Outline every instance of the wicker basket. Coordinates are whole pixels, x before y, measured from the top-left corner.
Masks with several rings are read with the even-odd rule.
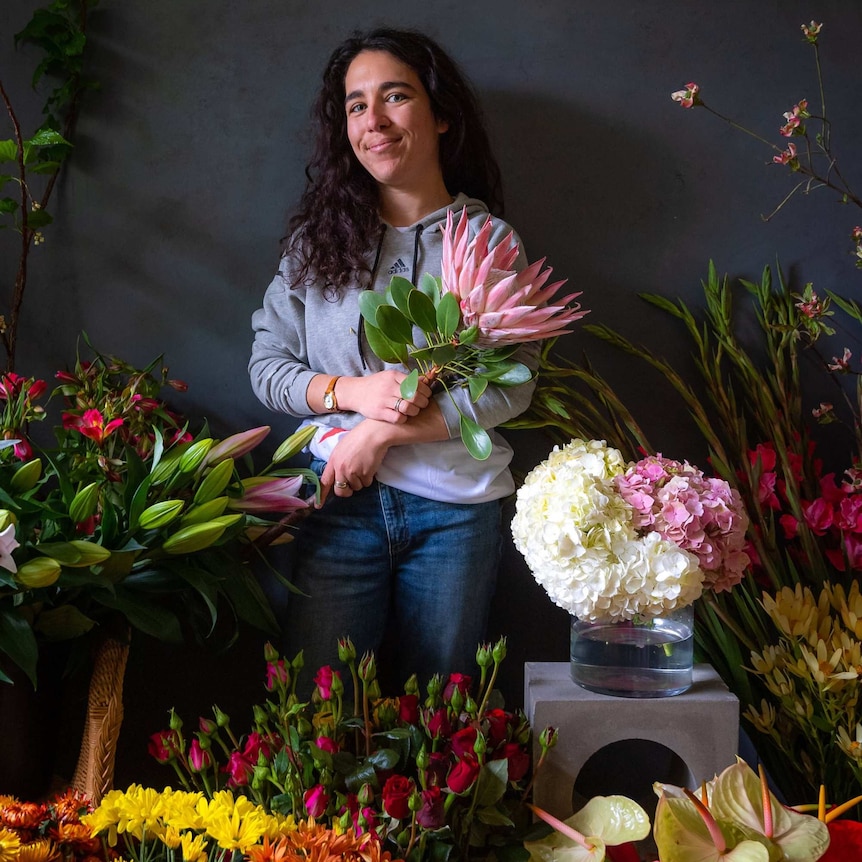
[[[123,641],[108,637],[100,646],[95,656],[94,666],[89,688],[88,703],[80,754],[71,787],[86,793],[96,805],[112,787],[117,745],[123,717],[123,683],[129,648],[128,637]]]

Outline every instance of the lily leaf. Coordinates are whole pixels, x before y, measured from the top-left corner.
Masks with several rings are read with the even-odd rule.
[[[471,456],[477,460],[485,460],[491,455],[492,444],[489,436],[485,430],[472,419],[461,414],[459,424],[461,437]]]
[[[451,339],[457,329],[461,319],[459,303],[453,293],[445,293],[441,298],[436,311],[437,328],[444,339]]]
[[[0,606],[0,650],[4,653],[24,671],[35,688],[38,650],[34,633],[28,622],[12,610]]]
[[[488,379],[483,377],[470,377],[468,380],[468,387],[471,399],[474,403],[477,402],[488,386]]]

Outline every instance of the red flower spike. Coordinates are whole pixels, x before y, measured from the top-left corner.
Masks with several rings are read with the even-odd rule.
[[[764,821],[764,833],[767,838],[771,839],[773,836],[773,821],[771,799],[771,795],[768,786],[765,770],[762,764],[758,764],[758,773],[760,778]]]

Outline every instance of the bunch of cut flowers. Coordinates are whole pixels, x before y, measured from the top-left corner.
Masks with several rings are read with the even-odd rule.
[[[438,381],[452,397],[452,388],[467,387],[471,401],[477,402],[489,387],[511,387],[531,381],[534,372],[517,357],[522,344],[556,337],[569,331],[565,328],[588,313],[574,301],[581,293],[555,298],[564,281],[547,284],[552,269],[542,270],[543,258],[519,272],[513,268],[521,250],[512,233],[492,249],[488,245],[494,225],[490,216],[472,239],[469,234],[469,221],[465,208],[456,224],[450,210],[443,236],[442,276],[423,275],[417,288],[404,277],[394,276],[383,295],[365,290],[359,300],[368,344],[383,362],[398,363],[411,370],[400,386],[403,398],[412,398],[421,376],[430,384]],[[460,435],[471,456],[482,461],[492,452],[490,436],[473,418],[465,414],[452,398],[459,415]]]
[[[275,619],[249,565],[256,543],[268,541],[284,521],[308,506],[299,494],[304,481],[316,482],[309,473],[283,464],[307,442],[303,433],[285,440],[263,471],[255,471],[249,455],[270,432],[266,425],[215,440],[205,427],[193,436],[186,421],[160,397],[164,386],[183,392],[186,384],[170,379],[158,360],[140,370],[117,358],[96,353],[91,360],[78,360],[73,370],[60,372],[51,400],[62,402],[54,446],[42,445],[31,436],[31,423],[47,418],[40,401],[47,391],[46,382],[8,372],[0,378],[0,655],[22,668],[35,686],[39,642],[81,638],[111,620],[120,620],[158,638],[179,641],[185,633],[179,620],[185,620],[201,639],[212,633],[220,617],[239,618],[276,632]],[[10,681],[0,669],[0,681]]]
[[[185,788],[200,790],[213,799],[223,788],[246,795],[268,811],[298,820],[309,817],[334,829],[374,836],[394,857],[421,860],[466,858],[470,850],[499,848],[514,839],[516,825],[525,813],[522,802],[530,786],[530,726],[522,712],[505,711],[493,686],[506,651],[505,640],[477,648],[478,681],[462,673],[432,677],[423,696],[414,675],[399,696],[382,696],[373,653],[358,658],[348,637],[339,642],[339,653],[347,674],[328,666],[318,669],[311,692],[304,698],[297,694],[297,680],[303,664],[302,653],[289,662],[268,645],[265,650],[267,699],[254,707],[251,730],[238,736],[228,716],[215,706],[212,718],[200,718],[194,731],[186,736],[182,720],[172,711],[169,728],[150,737],[150,753],[160,762],[171,766]],[[540,735],[541,764],[557,735],[549,728]]]
[[[11,796],[0,795],[0,859],[4,862],[50,862],[55,859],[69,862],[95,862],[107,859],[102,843],[84,822],[87,814],[92,811],[92,805],[85,795],[71,789],[42,802],[24,801]]]
[[[123,791],[110,791],[95,810],[81,818],[108,859],[131,859],[165,862],[181,859],[187,862],[231,862],[240,858],[252,862],[301,862],[308,859],[360,858],[369,862],[390,862],[391,858],[373,835],[358,836],[352,829],[331,829],[312,820],[300,821],[270,812],[241,795],[223,789],[209,798],[202,793],[167,788],[160,790],[133,785]]]
[[[727,591],[740,581],[750,560],[744,550],[748,520],[739,494],[722,479],[708,477],[692,465],[655,455],[627,464],[619,451],[602,441],[575,439],[561,448],[556,446],[548,458],[529,473],[517,494],[512,530],[514,541],[537,580],[556,604],[580,619],[618,621],[656,617],[694,603],[705,590]]]

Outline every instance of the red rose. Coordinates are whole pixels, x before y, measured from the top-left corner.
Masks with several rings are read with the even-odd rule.
[[[244,758],[256,766],[261,752],[265,758],[269,758],[272,754],[269,741],[260,734],[256,732],[251,732],[247,739],[243,751]]]
[[[447,779],[448,789],[457,794],[464,793],[472,787],[476,780],[480,770],[480,766],[476,757],[468,755],[458,761],[449,773]]]
[[[442,752],[432,752],[429,756],[429,761],[427,769],[425,771],[425,781],[428,786],[440,786],[444,784],[449,770],[449,755]]]
[[[417,812],[416,820],[419,825],[426,829],[440,829],[445,823],[444,799],[441,789],[435,786],[421,792],[422,808]]]
[[[320,667],[314,679],[315,683],[318,687],[321,697],[325,702],[332,698],[332,683],[334,676],[340,677],[340,673],[327,666]]]
[[[170,730],[165,730],[152,734],[148,743],[148,753],[160,763],[163,764],[167,763],[174,758],[179,750],[179,740],[176,731]]]
[[[426,713],[426,726],[429,734],[432,738],[447,737],[451,734],[451,726],[448,715],[447,710],[443,708],[435,710],[429,717]]]
[[[510,721],[511,715],[504,710],[499,708],[489,710],[485,716],[488,721],[488,737],[492,747],[496,748],[501,743],[509,739],[510,731]]]
[[[237,750],[231,753],[228,764],[222,770],[230,774],[226,787],[233,788],[250,784],[254,773],[254,764],[247,760],[242,753]]]
[[[472,683],[472,677],[461,673],[452,673],[449,677],[443,693],[443,700],[448,703],[450,701],[456,687],[464,697],[468,694]]]
[[[340,749],[337,741],[328,736],[320,736],[314,741],[318,748],[329,753],[337,753]]]
[[[476,727],[468,726],[454,733],[451,738],[452,751],[456,757],[460,757],[474,754],[474,745],[478,736]]]
[[[413,695],[404,694],[399,699],[399,719],[401,722],[415,725],[419,723],[419,710],[418,706],[419,700],[418,695],[412,694]]]
[[[513,742],[504,745],[495,755],[493,759],[507,759],[508,763],[508,780],[512,782],[519,781],[528,772],[530,765],[530,757],[523,747],[517,743]]]
[[[414,788],[413,780],[400,775],[392,775],[385,783],[382,790],[382,798],[383,808],[387,815],[400,820],[410,817],[409,800]]]

